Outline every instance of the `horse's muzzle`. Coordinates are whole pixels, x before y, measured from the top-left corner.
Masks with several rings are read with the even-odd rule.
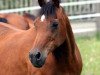
[[[30,51],[29,56],[30,60],[33,66],[39,68],[41,68],[44,64],[46,59],[47,58],[42,55],[44,54],[40,52],[36,52],[32,53]]]

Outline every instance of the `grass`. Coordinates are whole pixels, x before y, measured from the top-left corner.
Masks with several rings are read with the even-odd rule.
[[[83,62],[83,70],[81,75],[100,75],[100,35],[98,32],[97,35],[92,37],[80,37],[76,38],[76,41],[80,50]]]

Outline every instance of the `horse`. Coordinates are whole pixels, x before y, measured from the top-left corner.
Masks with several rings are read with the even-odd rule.
[[[48,2],[47,2],[44,0],[38,0],[38,2],[41,8],[39,15],[41,16],[41,23],[37,22],[36,21],[36,25],[41,25],[41,27],[43,26],[43,30],[42,28],[40,29],[38,31],[38,29],[40,26],[36,26],[38,33],[35,40],[33,47],[30,51],[29,58],[30,56],[30,60],[34,67],[41,68],[42,66],[44,67],[40,70],[41,74],[39,75],[80,75],[82,70],[82,61],[80,53],[76,43],[74,37],[70,23],[68,18],[63,8],[63,7],[60,6],[60,0],[52,0]],[[45,33],[42,33],[43,32]]]
[[[76,43],[74,37],[71,27],[70,23],[66,14],[65,13],[64,9],[60,6],[60,1],[58,0],[52,0],[48,2],[45,2],[45,0],[38,0],[38,2],[41,7],[39,14],[39,16],[33,21],[32,19],[28,19],[29,23],[30,21],[31,28],[27,30],[23,30],[18,28],[16,28],[7,23],[4,23],[0,22],[0,75],[80,75],[82,70],[82,61],[80,53]]]
[[[6,14],[0,14],[0,22],[8,23],[8,24],[20,29],[25,30],[27,30],[31,27],[28,19],[30,19],[35,20],[35,16],[27,13],[25,13],[22,15],[20,15],[16,13],[10,13]],[[28,16],[28,17],[27,18],[27,16]]]

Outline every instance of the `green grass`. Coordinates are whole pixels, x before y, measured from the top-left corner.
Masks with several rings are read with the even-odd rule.
[[[80,75],[100,75],[100,35],[99,32],[96,36],[90,37],[80,37],[76,38],[76,41],[80,50],[83,62],[83,67],[82,74]]]

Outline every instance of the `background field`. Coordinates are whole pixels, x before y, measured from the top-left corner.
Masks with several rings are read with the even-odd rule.
[[[81,55],[82,55],[83,63],[83,70],[81,75],[100,75],[100,33],[98,32],[95,36],[89,37],[80,37],[76,38],[77,43],[80,49]]]

